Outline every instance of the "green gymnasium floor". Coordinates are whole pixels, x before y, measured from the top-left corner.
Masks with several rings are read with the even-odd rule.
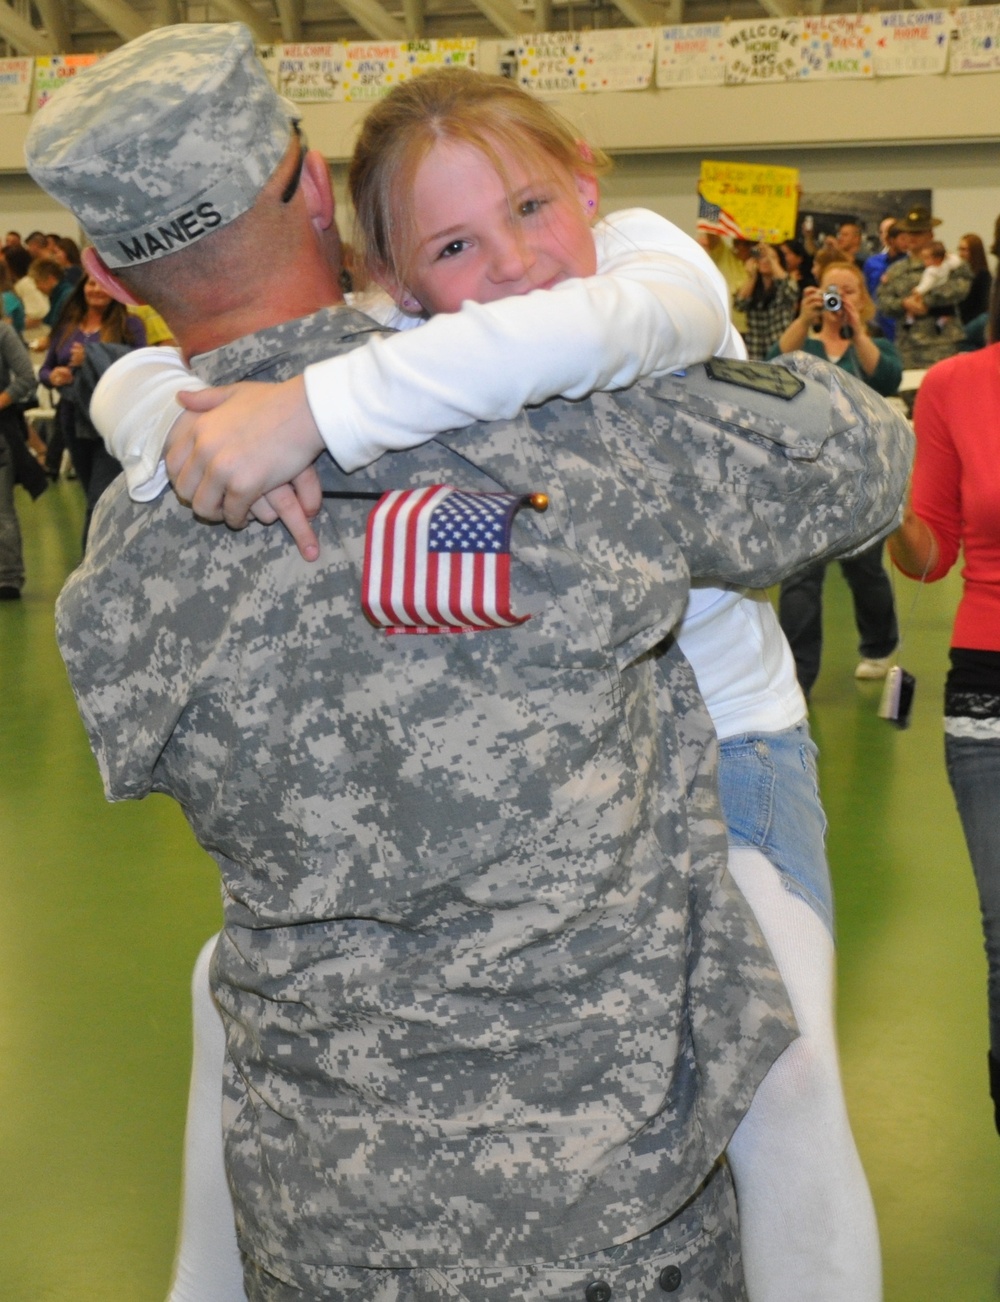
[[[188,978],[195,954],[220,917],[214,871],[171,803],[156,796],[139,805],[106,806],[53,642],[53,598],[75,560],[83,505],[77,484],[59,483],[36,504],[20,499],[29,578],[22,603],[0,606],[0,918],[0,1298],[7,1302],[162,1302],[172,1255],[188,1056]],[[813,702],[839,914],[842,1046],[849,1103],[879,1212],[885,1257],[887,1302],[987,1302],[1000,1296],[1000,1140],[993,1130],[986,1092],[984,964],[971,875],[940,760],[940,695],[957,580],[928,589],[917,604],[903,660],[919,677],[914,725],[902,734],[875,717],[879,686],[854,684],[854,636],[846,589],[835,567],[828,576],[826,657]],[[899,606],[905,618],[913,588],[904,582]]]

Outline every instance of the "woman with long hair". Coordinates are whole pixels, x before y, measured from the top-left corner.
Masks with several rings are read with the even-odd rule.
[[[146,344],[143,324],[128,313],[124,305],[116,301],[93,279],[85,277],[70,295],[53,330],[45,361],[39,373],[39,380],[59,392],[55,428],[46,460],[50,477],[57,477],[63,446],[69,450],[74,469],[87,497],[87,515],[84,530],[85,541],[91,512],[99,496],[121,470],[120,464],[107,453],[103,443],[79,418],[86,415],[89,402],[81,405],[76,382],[89,348],[98,343],[131,349]]]
[[[796,239],[790,239],[780,244],[780,252],[789,277],[796,284],[798,296],[796,311],[801,305],[802,296],[806,288],[813,286],[817,283],[813,268],[813,255],[809,253],[804,243]]]
[[[858,377],[885,397],[897,392],[903,372],[894,344],[883,338],[872,338],[867,327],[876,313],[861,268],[848,260],[833,260],[822,269],[819,286],[805,289],[799,314],[783,334],[771,355],[802,350],[825,359]],[[898,629],[891,585],[882,563],[882,542],[840,564],[851,591],[859,637],[860,658],[854,674],[858,679],[877,679],[885,677],[898,641]],[[827,566],[823,563],[808,568],[782,583],[778,616],[792,649],[801,687],[808,697],[819,672],[822,648],[822,590]]]
[[[989,266],[983,241],[976,233],[962,235],[957,247],[958,257],[968,264],[973,274],[973,282],[968,294],[958,307],[958,312],[968,340],[971,347],[980,347],[984,345],[989,308],[990,294],[993,281]]]
[[[789,275],[784,266],[781,250],[775,245],[759,244],[746,262],[747,278],[734,295],[734,307],[745,314],[747,326],[743,336],[751,360],[763,360],[795,316],[799,293],[798,282]]]

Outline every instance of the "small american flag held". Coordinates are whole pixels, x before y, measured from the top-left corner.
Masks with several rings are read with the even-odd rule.
[[[529,618],[512,614],[510,596],[510,537],[514,517],[523,504],[545,509],[544,496],[469,492],[442,484],[427,487],[386,492],[372,511],[368,519],[361,605],[370,622],[390,633],[460,632],[516,626]]]
[[[699,193],[698,197],[699,205],[697,224],[697,229],[721,235],[742,238],[743,232],[738,224],[731,215],[719,206],[709,202]]]

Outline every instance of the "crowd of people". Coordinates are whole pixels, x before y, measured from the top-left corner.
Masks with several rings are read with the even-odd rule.
[[[89,421],[90,396],[99,374],[127,349],[173,341],[165,324],[152,309],[118,305],[83,270],[80,247],[72,238],[33,230],[22,240],[20,231],[8,230],[0,247],[0,564],[0,601],[19,601],[25,580],[22,543],[14,490],[19,483],[33,499],[64,472],[79,483],[86,497],[84,544],[94,503],[122,469]],[[48,392],[51,401],[39,406],[39,384]]]
[[[869,326],[874,336],[896,344],[904,369],[923,369],[944,357],[983,346],[992,278],[983,241],[975,232],[963,235],[952,253],[933,236],[940,221],[925,207],[917,204],[904,215],[883,217],[878,226],[878,249],[867,254],[864,226],[858,221],[841,222],[833,234],[815,240],[810,229],[803,231],[800,238],[769,245],[743,239],[727,240],[716,234],[704,233],[700,237],[707,251],[722,271],[733,293],[734,320],[744,337],[750,357],[765,357],[800,313],[804,289],[816,284],[823,266],[832,259],[853,263],[863,271],[867,291],[876,309]],[[814,305],[813,323],[819,331],[818,308]]]
[[[985,345],[992,278],[983,241],[975,232],[962,235],[953,254],[933,235],[940,221],[919,203],[900,216],[886,215],[878,224],[878,249],[866,254],[864,225],[858,220],[842,221],[829,237],[814,238],[810,222],[800,238],[770,245],[704,233],[700,241],[726,277],[732,293],[733,314],[752,358],[774,357],[800,348],[823,357],[859,376],[885,397],[899,392],[904,370],[921,372],[956,353],[978,350]],[[862,681],[886,677],[899,639],[893,591],[884,567],[881,543],[841,564],[852,594],[859,639],[859,659],[854,675]],[[822,589],[826,566],[821,564],[795,575],[781,586],[780,621],[793,649],[801,688],[809,695],[819,672],[822,637]]]
[[[830,248],[699,245],[644,209],[599,216],[603,156],[513,82],[452,68],[403,83],[367,116],[348,177],[365,267],[381,291],[345,304],[330,175],[259,63],[246,27],[202,24],[156,29],[83,71],[37,114],[26,143],[29,172],[88,227],[80,274],[49,330],[40,379],[60,392],[58,428],[95,507],[85,557],[58,601],[58,638],[110,797],[171,793],[223,873],[224,929],[207,944],[194,979],[196,1041],[181,1248],[170,1302],[306,1302],[309,1298],[598,1300],[673,1291],[692,1302],[879,1302],[878,1227],[842,1098],[834,1024],[833,903],[805,699],[819,663],[817,627],[788,644],[761,587],[807,575],[797,605],[817,604],[825,563],[842,555],[872,585],[884,536],[899,520],[913,442],[905,417],[882,401],[900,386],[901,356],[878,327],[850,223]],[[444,508],[501,539],[468,583],[440,581]],[[953,266],[932,253],[900,300],[904,330],[942,319]],[[867,594],[858,607],[865,677],[884,673],[898,638],[894,614]],[[181,351],[142,350],[146,326],[121,304],[151,303]],[[35,289],[56,293],[52,257],[30,264]],[[156,237],[198,209],[181,247]],[[752,432],[763,423],[775,448],[766,456]]]

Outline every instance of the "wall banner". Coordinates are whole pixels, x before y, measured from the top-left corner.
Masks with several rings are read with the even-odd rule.
[[[876,76],[919,75],[942,73],[946,68],[951,21],[947,10],[939,9],[888,12],[874,15],[876,43],[874,64]]]
[[[579,80],[584,68],[583,62],[584,54],[579,37],[571,33],[541,33],[523,36],[516,49],[518,83],[524,88],[535,93],[556,92],[573,92],[579,90]]]
[[[346,45],[345,73],[346,99],[351,102],[371,101],[382,98],[398,84],[434,67],[453,66],[476,67],[478,62],[478,42],[475,38],[418,40],[407,42],[363,42]]]
[[[99,60],[101,56],[97,54],[38,56],[35,60],[35,74],[36,108],[42,107],[65,82],[83,68],[91,66]]]
[[[802,64],[802,77],[809,80],[828,79],[854,79],[869,78],[874,75],[874,17],[869,14],[831,14],[803,17]]]
[[[349,43],[346,47],[345,68],[346,97],[349,102],[369,101],[381,98],[398,83],[410,77],[410,65],[403,51],[402,43],[382,42]]]
[[[731,22],[726,25],[726,83],[733,84],[781,81],[799,79],[801,67],[802,21],[797,18],[767,18],[746,22]]]
[[[412,75],[416,75],[431,68],[454,66],[473,68],[478,67],[478,40],[474,38],[442,39],[418,40],[402,43],[403,54],[410,66]]]
[[[725,24],[720,23],[686,24],[663,28],[659,33],[656,85],[661,88],[683,85],[722,85],[726,79],[726,63]]]
[[[977,5],[957,9],[954,14],[956,25],[950,49],[948,71],[957,74],[1000,71],[1000,5]]]
[[[776,244],[794,237],[799,187],[799,169],[705,160],[701,164],[698,187],[699,209],[698,229]]]
[[[346,46],[338,43],[326,43],[312,44],[291,43],[276,46],[271,60],[264,60],[276,67],[275,85],[279,93],[295,102],[306,103],[329,102],[343,102],[347,99],[346,76]]]
[[[34,60],[30,57],[18,58],[0,59],[0,114],[23,113],[27,112],[29,106]]]
[[[577,89],[584,92],[618,91],[647,89],[652,83],[656,48],[656,29],[635,29],[596,30],[580,35],[579,42],[583,65],[577,79]]]

